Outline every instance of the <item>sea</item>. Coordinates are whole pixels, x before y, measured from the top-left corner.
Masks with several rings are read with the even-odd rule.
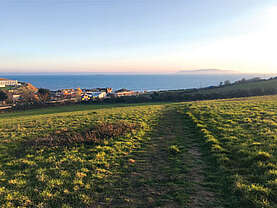
[[[262,75],[264,76],[257,76],[257,74],[228,74],[201,75],[184,74],[156,75],[110,75],[88,74],[84,74],[78,75],[74,74],[50,75],[15,75],[1,75],[0,73],[0,77],[5,78],[16,80],[23,82],[28,82],[38,88],[46,88],[52,90],[64,89],[79,88],[83,89],[102,88],[113,88],[114,90],[124,88],[131,90],[140,91],[169,90],[183,89],[207,87],[212,86],[217,86],[221,82],[228,80],[232,82],[239,80],[243,78],[249,79],[254,77],[269,78],[270,76]]]

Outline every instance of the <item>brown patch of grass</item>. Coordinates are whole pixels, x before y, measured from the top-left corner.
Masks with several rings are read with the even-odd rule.
[[[131,123],[120,121],[119,122],[113,123],[104,122],[96,125],[91,129],[83,133],[70,133],[66,131],[57,131],[53,134],[46,137],[41,138],[37,138],[29,141],[25,141],[25,144],[29,146],[39,147],[44,146],[52,147],[59,146],[63,146],[75,144],[101,144],[107,139],[115,138],[126,134],[131,132],[139,127],[138,125]]]

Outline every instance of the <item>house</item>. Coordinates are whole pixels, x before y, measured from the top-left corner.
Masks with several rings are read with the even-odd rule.
[[[105,92],[86,92],[86,93],[82,95],[81,99],[84,101],[87,101],[93,99],[91,100],[96,99],[101,99],[105,98],[107,93]]]
[[[112,92],[112,88],[96,88],[97,91],[102,92],[106,92],[108,94]]]
[[[138,93],[137,92],[125,89],[121,89],[114,92],[116,93],[113,93],[113,96],[116,97],[127,96],[131,96],[138,95]]]
[[[93,92],[92,94],[93,98],[97,98],[102,99],[106,96],[107,93],[105,92]]]
[[[93,89],[82,89],[83,92],[106,92],[108,94],[112,92],[112,88],[95,88]]]
[[[16,86],[19,85],[19,84],[17,80],[9,80],[4,78],[0,78],[0,87],[12,86]]]
[[[20,100],[21,99],[21,95],[15,94],[13,95],[12,96],[12,100],[15,102]]]
[[[71,96],[75,94],[75,90],[73,89],[63,89],[61,92],[62,95],[66,97],[69,96]]]

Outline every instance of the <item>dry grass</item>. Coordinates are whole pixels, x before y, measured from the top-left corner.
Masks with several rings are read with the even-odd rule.
[[[114,123],[102,122],[97,124],[91,129],[85,132],[81,133],[73,133],[65,131],[63,132],[59,131],[55,134],[47,135],[46,137],[38,138],[31,140],[24,141],[24,144],[27,146],[39,147],[44,146],[48,147],[63,146],[82,144],[103,144],[107,139],[117,138],[121,136],[125,136],[127,133],[131,133],[131,132],[139,129],[138,124],[129,123],[125,121],[118,121]]]

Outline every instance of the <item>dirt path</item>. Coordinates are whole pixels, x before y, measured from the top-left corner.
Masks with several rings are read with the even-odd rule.
[[[186,120],[184,116],[179,113],[173,107],[169,107],[165,112],[158,125],[150,136],[151,138],[144,148],[130,155],[128,159],[128,166],[118,182],[118,191],[115,197],[113,198],[109,207],[164,207],[173,208],[178,207],[201,208],[211,208],[220,207],[214,193],[204,186],[205,176],[204,178],[205,165],[200,152],[200,148],[197,142],[197,135],[196,131],[193,127],[190,120]]]

